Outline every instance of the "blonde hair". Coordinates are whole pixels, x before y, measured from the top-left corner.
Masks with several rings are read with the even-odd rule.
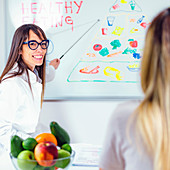
[[[143,91],[145,95],[144,99],[136,110],[135,114],[137,129],[138,134],[141,136],[146,146],[148,152],[151,156],[153,161],[154,170],[170,170],[170,8],[167,8],[154,18],[147,32],[144,51],[141,66],[141,84]]]

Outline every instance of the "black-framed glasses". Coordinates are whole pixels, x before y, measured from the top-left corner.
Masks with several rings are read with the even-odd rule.
[[[42,49],[47,49],[49,45],[49,40],[44,40],[39,43],[35,40],[29,40],[31,41],[23,42],[23,44],[28,44],[28,47],[32,50],[36,50],[38,47],[40,45]]]

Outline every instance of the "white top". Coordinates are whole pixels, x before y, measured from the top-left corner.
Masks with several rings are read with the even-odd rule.
[[[37,77],[32,71],[28,70],[29,75],[30,77],[30,81],[32,89],[32,94],[28,83],[26,73],[24,73],[20,76],[16,76],[5,80],[0,83],[0,145],[4,147],[9,150],[10,146],[10,136],[16,134],[23,138],[30,134],[34,133],[36,129],[36,127],[38,123],[40,111],[41,100],[42,84],[37,81]],[[18,69],[17,64],[15,64],[14,68],[9,72],[12,72]]]
[[[48,82],[52,81],[55,77],[55,70],[54,66],[50,65],[47,65],[46,68],[46,79],[45,77],[46,82]]]
[[[105,138],[105,140],[102,150],[103,148],[100,159],[99,167],[103,168],[103,170],[153,170],[151,158],[148,155],[142,142],[137,147],[134,134],[134,123],[130,129],[131,143],[127,138],[127,124],[130,117],[130,116],[137,107],[139,105],[140,101],[128,101],[130,102],[123,103],[117,106],[117,107],[112,116],[110,120]]]

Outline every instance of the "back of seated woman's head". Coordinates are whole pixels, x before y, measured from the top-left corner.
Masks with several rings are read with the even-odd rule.
[[[150,94],[151,95],[154,91],[159,93],[159,88],[162,92],[162,88],[170,85],[170,70],[169,72],[170,66],[170,8],[168,8],[163,11],[157,16],[155,17],[151,23],[146,36],[145,44],[142,62],[141,73],[141,82],[144,93],[148,95]]]
[[[167,8],[160,13],[154,18],[149,27],[147,32],[141,66],[141,84],[143,91],[145,95],[144,99],[139,106],[135,112],[137,120],[137,131],[142,137],[148,151],[148,153],[153,157],[154,170],[170,170],[170,8]]]

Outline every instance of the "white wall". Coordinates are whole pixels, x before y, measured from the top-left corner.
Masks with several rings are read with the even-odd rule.
[[[4,5],[5,1],[4,0],[0,0],[0,20],[1,24],[0,29],[0,74],[1,74],[4,64],[6,56],[5,55],[5,3]]]
[[[41,124],[42,123],[49,128],[49,125],[51,121],[55,121],[59,123],[63,128],[67,130],[70,135],[72,144],[73,143],[83,143],[98,144],[102,144],[105,134],[106,129],[110,116],[114,110],[118,103],[122,102],[120,101],[61,101],[57,102],[44,102],[40,119]]]

